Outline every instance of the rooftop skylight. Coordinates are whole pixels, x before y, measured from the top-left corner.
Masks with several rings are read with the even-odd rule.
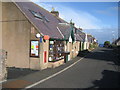
[[[38,13],[32,10],[28,10],[34,15],[34,17],[44,20],[43,21],[49,22],[50,20],[41,13],[40,12]]]
[[[45,20],[46,21],[48,22],[51,21],[40,12],[39,13]]]
[[[31,10],[29,10],[34,16],[35,17],[41,19],[42,19],[42,16],[36,12]]]

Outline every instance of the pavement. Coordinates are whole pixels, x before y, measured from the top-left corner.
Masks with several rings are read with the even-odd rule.
[[[83,56],[77,55],[79,56],[75,58],[67,63],[55,68],[42,70],[43,71],[37,71],[26,75],[21,77],[9,79],[7,82],[2,83],[3,87],[3,90],[6,88],[26,88],[24,87],[31,88],[90,88],[88,89],[97,88],[119,88],[120,86],[120,77],[119,79],[120,71],[119,64],[117,63],[118,59],[112,49],[104,48],[97,48],[97,49],[89,53],[83,59]]]

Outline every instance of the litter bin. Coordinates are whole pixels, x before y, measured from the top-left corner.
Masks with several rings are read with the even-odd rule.
[[[64,62],[65,64],[68,60],[68,55],[71,53],[69,52],[64,52]]]

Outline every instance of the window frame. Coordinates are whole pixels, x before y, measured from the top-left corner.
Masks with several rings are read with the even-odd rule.
[[[40,45],[39,40],[30,40],[30,48],[29,55],[30,57],[39,58],[40,57],[39,53],[40,55]],[[33,41],[37,41],[38,43],[38,56],[32,56],[31,53],[31,42]]]
[[[64,58],[64,56],[63,53],[65,52],[64,48],[65,48],[64,41],[57,41],[57,40],[56,41],[53,40],[54,44],[50,44],[50,42],[49,42],[49,57],[51,57],[53,59],[51,61],[48,59],[48,62],[55,62],[58,61]],[[52,46],[52,49],[54,49],[52,50],[52,54],[50,52],[51,50],[50,50],[50,45],[54,45]],[[59,52],[58,48],[60,49],[60,52]],[[61,43],[62,43],[62,46]],[[53,46],[54,46],[54,47]],[[61,49],[60,48],[61,48]],[[58,58],[58,59],[57,58]]]
[[[34,17],[41,19],[43,19],[43,17],[38,13],[32,10],[28,10],[33,14]]]

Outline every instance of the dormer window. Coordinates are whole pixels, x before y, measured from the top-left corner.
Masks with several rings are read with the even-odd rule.
[[[29,10],[34,16],[35,17],[41,19],[42,19],[42,16],[36,12],[31,10]]]

